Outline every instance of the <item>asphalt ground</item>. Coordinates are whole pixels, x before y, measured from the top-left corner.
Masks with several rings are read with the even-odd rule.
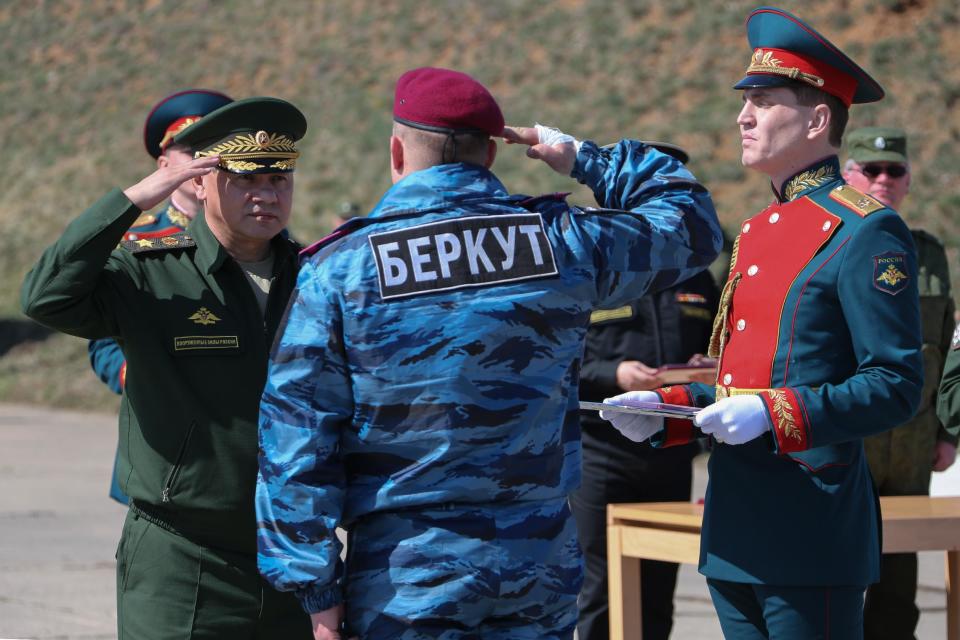
[[[115,552],[126,509],[106,497],[116,441],[116,417],[108,414],[88,414],[0,404],[0,639],[97,640],[115,638]],[[685,640],[716,640],[722,638],[703,578],[690,566],[682,566],[677,593],[674,638]],[[942,553],[921,553],[919,601],[922,609],[918,639],[945,638],[944,565]],[[933,491],[940,495],[960,495],[960,466],[934,476]],[[702,497],[706,482],[705,460],[699,459],[695,469],[694,498]]]

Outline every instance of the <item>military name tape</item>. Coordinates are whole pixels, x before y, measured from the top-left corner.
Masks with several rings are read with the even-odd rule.
[[[544,230],[542,217],[538,214],[512,214],[495,216],[471,216],[370,235],[369,241],[377,265],[381,298],[385,300],[469,287],[490,286],[523,280],[553,276],[558,273],[553,252]]]

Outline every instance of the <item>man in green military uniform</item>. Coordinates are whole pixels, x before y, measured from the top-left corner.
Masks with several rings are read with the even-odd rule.
[[[177,135],[174,142],[192,148],[196,158],[183,164],[165,166],[124,191],[112,190],[68,226],[62,237],[47,250],[25,280],[20,299],[25,313],[42,324],[84,338],[116,337],[130,365],[120,415],[120,485],[131,501],[117,555],[118,632],[121,640],[272,638],[311,638],[310,621],[292,595],[275,592],[259,577],[256,564],[254,490],[257,471],[257,426],[259,401],[265,379],[268,349],[295,283],[298,247],[281,234],[291,213],[296,144],[307,128],[303,114],[288,102],[271,98],[251,98],[220,107]],[[204,209],[182,234],[119,242],[139,214],[159,204],[190,180]]]
[[[947,433],[935,414],[937,390],[953,330],[954,303],[951,295],[948,265],[943,245],[931,233],[915,228],[910,228],[917,252],[921,320],[923,331],[924,384],[919,411],[911,420],[895,429],[865,438],[864,443],[870,470],[880,495],[928,495],[931,471],[943,471],[952,464],[956,456],[957,437]],[[906,134],[902,129],[870,127],[851,132],[848,137],[849,158],[842,173],[848,183],[903,215],[902,203],[909,191],[910,179]],[[886,554],[882,558],[880,582],[868,587],[864,612],[865,638],[890,639],[913,638],[919,614],[915,601],[917,585],[917,554]]]
[[[937,400],[937,416],[948,433],[954,437],[960,436],[960,325],[958,325],[953,334],[949,351],[947,355]]]
[[[155,161],[158,168],[191,160],[194,156],[188,147],[173,144],[174,137],[203,116],[231,102],[232,98],[218,92],[201,89],[188,89],[165,97],[152,108],[144,124],[143,139],[146,150]],[[142,213],[123,237],[124,240],[153,239],[175,234],[184,230],[200,210],[193,185],[188,181],[173,192],[169,200],[153,213]],[[90,363],[97,376],[115,393],[122,394],[126,376],[126,362],[120,347],[113,338],[90,340],[88,347]],[[119,455],[117,451],[109,493],[110,497],[126,506],[128,499],[120,489],[117,474]]]

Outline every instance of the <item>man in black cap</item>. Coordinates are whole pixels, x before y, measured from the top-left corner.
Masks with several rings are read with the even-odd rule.
[[[579,482],[578,366],[592,309],[619,305],[704,270],[719,250],[720,232],[709,196],[679,162],[642,142],[624,140],[608,150],[548,131],[505,129],[501,110],[486,88],[467,74],[428,67],[407,72],[397,81],[390,151],[393,185],[369,216],[351,221],[307,251],[296,293],[272,356],[261,408],[261,459],[257,498],[260,569],[276,588],[295,591],[317,626],[317,638],[333,638],[344,615],[351,633],[376,640],[442,638],[569,640],[574,632],[582,559],[567,498]],[[618,210],[585,211],[566,203],[561,195],[535,198],[510,194],[491,170],[500,136],[531,145],[529,154],[592,187],[599,202]],[[342,523],[351,532],[344,566],[334,529]]]
[[[193,89],[178,92],[164,98],[151,109],[144,124],[143,141],[148,154],[155,159],[158,168],[185,163],[193,158],[190,148],[173,142],[174,137],[203,116],[233,101],[222,93],[199,89]],[[124,240],[165,237],[183,231],[200,210],[200,204],[189,180],[173,192],[168,201],[152,213],[143,212],[123,236]],[[89,341],[88,353],[92,369],[114,393],[121,394],[125,383],[126,363],[122,350],[113,337]],[[117,473],[119,454],[118,450],[111,476],[110,497],[126,505],[129,499],[120,489]]]
[[[117,553],[118,633],[122,640],[201,638],[310,638],[310,622],[291,596],[273,591],[258,575],[255,552],[254,490],[257,449],[257,407],[264,379],[268,348],[295,282],[298,247],[281,235],[290,216],[297,140],[306,132],[305,118],[292,104],[272,98],[250,98],[221,107],[176,135],[173,142],[192,149],[197,157],[187,163],[164,166],[128,189],[111,191],[67,227],[62,237],[45,252],[24,282],[20,300],[26,315],[52,328],[86,338],[116,337],[130,365],[120,415],[120,485],[131,501]],[[136,216],[162,202],[189,180],[203,208],[183,234],[123,241],[114,251]]]

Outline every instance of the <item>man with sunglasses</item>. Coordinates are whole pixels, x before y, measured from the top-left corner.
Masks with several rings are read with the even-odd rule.
[[[944,248],[938,239],[926,231],[910,228],[917,252],[925,379],[920,407],[914,418],[895,429],[865,438],[864,445],[873,480],[880,495],[928,495],[931,471],[943,471],[953,464],[956,456],[957,436],[948,434],[935,413],[937,390],[954,327],[954,304],[951,294],[948,264]],[[894,128],[868,127],[851,132],[848,137],[849,158],[842,173],[848,183],[897,211],[910,223],[901,206],[908,193],[911,179],[905,131]],[[916,554],[887,554],[882,557],[880,581],[867,589],[864,613],[865,638],[913,638],[920,612],[915,604],[918,566]]]

